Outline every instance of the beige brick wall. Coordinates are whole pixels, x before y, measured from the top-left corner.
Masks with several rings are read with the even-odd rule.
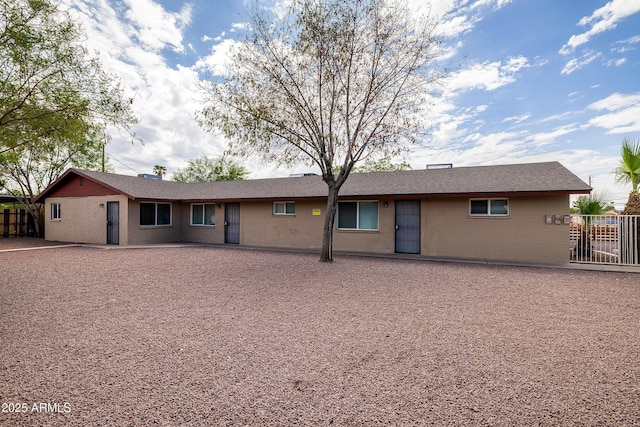
[[[128,219],[130,224],[129,231],[129,238],[128,245],[134,245],[160,243],[175,242],[184,241],[180,233],[183,222],[180,203],[171,203],[172,207],[172,224],[169,226],[140,226],[140,202],[134,200],[129,202]],[[162,201],[157,201],[160,203],[167,203]],[[155,201],[147,201],[151,203]]]
[[[120,216],[119,237],[122,245],[127,241],[128,227],[127,200],[126,196],[91,196],[83,197],[46,198],[45,203],[45,239],[52,241],[95,244],[106,244],[107,222],[107,202],[116,201],[120,202]],[[51,203],[61,203],[61,220],[55,220],[51,219]]]
[[[296,215],[273,215],[273,202],[249,202],[241,203],[240,244],[250,246],[292,248],[319,250],[322,246],[322,236],[327,203],[323,201],[296,201]],[[333,247],[335,251],[349,251],[379,253],[393,253],[395,249],[394,213],[392,203],[388,203],[388,207],[384,207],[384,201],[379,199],[379,231],[370,231],[334,230]],[[320,215],[313,215],[314,210],[320,211]]]
[[[190,225],[191,221],[191,203],[186,203],[181,205],[175,204],[174,209],[175,214],[180,216],[181,227],[180,232],[182,240],[190,242],[219,244],[224,242],[224,204],[216,204],[215,212],[216,220],[216,225],[212,226],[208,226]]]
[[[545,214],[567,215],[569,211],[569,195],[541,197],[509,197],[510,215],[506,217],[470,217],[469,212],[469,197],[422,199],[421,241],[422,255],[449,258],[554,263],[564,263],[569,261],[568,225],[545,224]],[[130,201],[124,196],[96,196],[73,198],[47,198],[45,208],[45,236],[46,240],[100,244],[106,244],[106,202],[120,201],[120,245],[184,241],[211,243],[224,243],[224,203],[216,207],[216,227],[190,226],[190,204],[172,203],[172,226],[148,227],[139,225],[139,201]],[[273,202],[242,202],[240,209],[240,244],[247,246],[293,248],[319,250],[322,244],[322,233],[326,204],[321,201],[296,201],[296,215],[273,215]],[[376,253],[395,253],[395,208],[392,200],[379,199],[379,231],[356,231],[334,230],[334,250]],[[62,217],[60,221],[51,221],[51,203],[61,203]],[[319,210],[321,215],[313,215],[314,210]]]
[[[322,244],[322,232],[326,203],[322,201],[295,201],[295,215],[273,215],[273,202],[249,202],[241,203],[240,210],[240,244],[252,246],[312,249],[320,249]],[[313,215],[314,209],[320,210],[320,215]]]
[[[429,199],[423,202],[422,255],[439,257],[553,263],[564,263],[569,261],[569,232],[568,225],[545,224],[545,214],[569,215],[569,195],[542,197],[509,197],[510,213],[509,217],[473,217],[469,215],[469,198]]]
[[[385,199],[378,199],[378,231],[353,230],[334,230],[334,250],[343,251],[379,253],[395,253],[395,210],[393,202]],[[383,206],[386,201],[388,206]]]

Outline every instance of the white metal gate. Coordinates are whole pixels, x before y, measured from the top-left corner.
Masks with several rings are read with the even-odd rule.
[[[570,225],[571,262],[626,265],[640,265],[640,215],[572,215]]]

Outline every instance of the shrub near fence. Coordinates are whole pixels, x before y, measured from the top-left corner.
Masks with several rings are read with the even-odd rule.
[[[1,209],[0,214],[1,232],[0,237],[4,238],[11,237],[16,237],[35,236],[35,228],[33,219],[25,209]]]

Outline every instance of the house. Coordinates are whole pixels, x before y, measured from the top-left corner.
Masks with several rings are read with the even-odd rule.
[[[429,257],[524,262],[559,263],[569,262],[569,194],[588,194],[591,188],[558,162],[351,174],[341,190],[333,240],[333,250],[374,253],[413,253]],[[169,242],[193,242],[313,250],[321,249],[327,189],[320,176],[311,176],[204,183],[181,183],[74,169],[69,169],[37,197],[36,201],[45,203],[46,240],[98,244],[133,245]]]

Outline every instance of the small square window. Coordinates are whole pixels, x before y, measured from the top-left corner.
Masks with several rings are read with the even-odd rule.
[[[191,225],[210,226],[215,225],[215,204],[191,204]]]
[[[509,216],[509,204],[508,199],[471,199],[469,205],[469,212],[471,216]]]
[[[273,214],[276,215],[295,215],[295,202],[274,202],[273,207]]]
[[[491,200],[491,206],[490,215],[507,215],[508,213],[508,203],[506,199],[498,199],[494,200]]]
[[[470,211],[471,215],[487,215],[488,211],[488,200],[471,200],[470,203]]]
[[[378,230],[378,201],[370,201],[366,202],[362,202],[338,202],[338,209],[337,228],[340,229],[365,230]]]
[[[140,203],[140,225],[145,226],[169,226],[172,224],[171,219],[171,203]]]

